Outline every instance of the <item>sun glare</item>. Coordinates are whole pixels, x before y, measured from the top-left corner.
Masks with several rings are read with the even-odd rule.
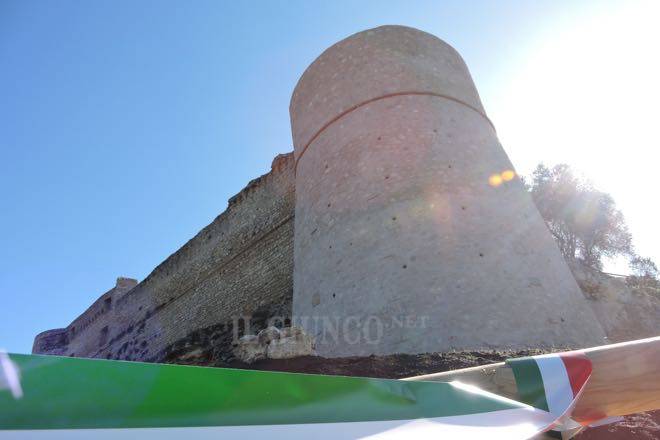
[[[660,249],[660,243],[654,221],[658,216],[657,204],[651,202],[648,192],[657,189],[657,166],[660,143],[658,115],[660,96],[660,2],[629,2],[615,8],[581,11],[564,28],[556,26],[537,40],[532,39],[526,56],[516,63],[517,72],[500,90],[489,111],[498,129],[499,137],[519,172],[527,174],[540,161],[550,164],[564,162],[590,178],[599,188],[613,195],[626,217],[640,252],[650,256],[653,249]]]

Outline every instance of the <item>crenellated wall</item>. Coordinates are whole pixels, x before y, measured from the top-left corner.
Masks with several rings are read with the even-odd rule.
[[[158,361],[167,355],[168,349],[201,329],[230,323],[268,308],[290,317],[292,290],[293,256],[294,172],[292,154],[285,154],[275,157],[270,172],[252,181],[238,194],[229,200],[228,209],[161,264],[142,283],[120,277],[116,287],[105,293],[66,328],[43,332],[35,338],[33,352],[84,357]]]

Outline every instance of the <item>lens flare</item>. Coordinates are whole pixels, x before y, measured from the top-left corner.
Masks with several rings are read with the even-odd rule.
[[[503,182],[503,180],[500,174],[494,174],[489,177],[488,182],[491,186],[496,187],[500,186]]]
[[[507,182],[512,180],[515,176],[515,172],[512,170],[506,170],[501,173],[501,178],[505,181]]]

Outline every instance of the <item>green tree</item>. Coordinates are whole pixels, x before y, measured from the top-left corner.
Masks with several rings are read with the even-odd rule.
[[[651,259],[634,255],[630,261],[630,267],[633,273],[633,274],[626,279],[628,285],[632,287],[645,288],[657,294],[660,294],[660,273],[655,263]]]
[[[615,202],[611,196],[594,188],[587,180],[577,177],[567,164],[562,164],[549,168],[540,163],[533,173],[527,187],[548,227],[565,258],[570,261],[580,261],[591,268],[602,269],[603,258],[622,255],[631,257],[633,253],[630,234],[621,211],[617,209]]]
[[[649,258],[642,257],[635,255],[630,262],[630,266],[632,270],[634,275],[641,277],[648,277],[657,278],[659,274],[658,268],[654,262]]]

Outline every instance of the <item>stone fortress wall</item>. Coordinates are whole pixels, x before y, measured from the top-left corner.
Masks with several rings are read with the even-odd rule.
[[[292,153],[275,157],[270,172],[252,181],[238,194],[229,200],[228,209],[162,263],[142,282],[119,277],[116,287],[104,294],[66,328],[46,331],[35,337],[33,353],[116,359],[161,361],[166,357],[168,349],[201,329],[228,324],[237,317],[250,316],[265,310],[267,315],[291,316],[293,252],[294,174]]]
[[[466,66],[455,51],[433,36],[408,28],[388,26],[350,36],[324,54],[305,72],[291,102],[297,171],[293,152],[275,157],[270,172],[256,179],[229,201],[228,209],[162,263],[141,283],[123,277],[66,328],[45,331],[35,338],[33,353],[160,362],[180,362],[227,365],[234,337],[251,332],[238,317],[248,317],[258,327],[274,315],[291,319],[317,338],[317,352],[328,357],[358,355],[559,346],[584,347],[610,341],[654,335],[658,330],[658,299],[625,290],[625,284],[574,268],[577,284],[530,199],[517,179],[495,188],[487,185],[489,173],[513,169],[484,114]],[[317,315],[323,317],[392,318],[428,316],[428,327],[392,329],[374,344],[324,343],[313,323],[298,321]],[[361,52],[372,45],[381,56],[373,58],[374,51]],[[632,333],[624,331],[634,322],[639,324]],[[593,292],[608,291],[604,297]]]
[[[116,282],[115,286],[100,297],[68,326],[64,328],[49,330],[42,332],[35,338],[33,352],[63,355],[75,355],[75,351],[70,351],[75,347],[79,352],[88,353],[95,351],[95,347],[89,347],[91,338],[87,336],[97,331],[98,323],[102,323],[101,328],[104,326],[118,299],[137,285],[137,280],[121,277]]]

